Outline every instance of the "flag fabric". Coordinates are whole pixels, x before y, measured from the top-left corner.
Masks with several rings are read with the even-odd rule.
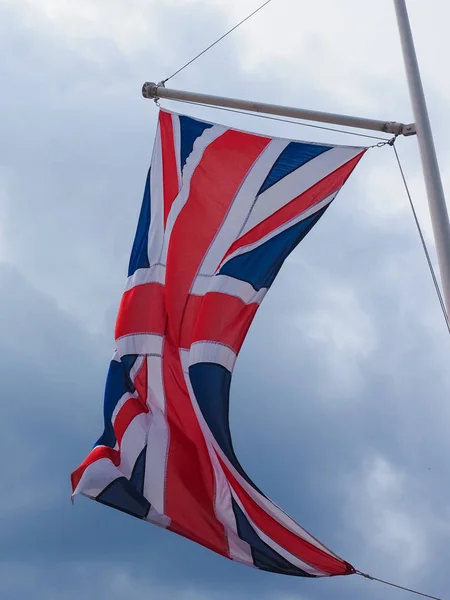
[[[252,134],[160,109],[153,153],[129,264],[129,271],[116,322],[115,349],[107,377],[104,402],[104,432],[84,461],[72,474],[73,495],[80,494],[149,522],[162,526],[233,560],[267,571],[307,577],[353,574],[355,569],[314,538],[265,496],[248,477],[234,453],[229,424],[229,393],[233,367],[256,311],[288,255],[319,220],[363,156],[367,148],[301,142]]]

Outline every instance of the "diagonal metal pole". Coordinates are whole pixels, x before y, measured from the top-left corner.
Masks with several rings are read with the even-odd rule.
[[[422,165],[438,259],[447,314],[450,314],[450,226],[447,208],[432,133],[414,42],[405,0],[394,0],[406,72],[415,121]]]

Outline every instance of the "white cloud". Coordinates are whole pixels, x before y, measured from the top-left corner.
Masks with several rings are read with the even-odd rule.
[[[171,600],[175,598],[182,600],[226,600],[231,595],[219,588],[209,589],[189,583],[174,585],[162,585],[154,576],[150,566],[146,574],[130,570],[120,564],[90,561],[85,563],[81,562],[66,562],[58,573],[44,570],[40,567],[32,567],[25,563],[14,563],[0,566],[0,593],[9,600],[21,600],[25,598],[35,598],[37,590],[40,597],[50,600],[95,600],[99,598],[107,598],[111,600],[140,600],[144,598],[151,598],[155,600]],[[263,595],[265,600],[306,600],[309,598],[303,594],[292,596],[283,592]],[[244,600],[245,594],[233,593],[233,597],[239,600]]]
[[[169,600],[174,594],[181,600],[206,600],[206,596],[194,589],[179,589],[153,583],[151,576],[143,580],[142,576],[138,576],[119,565],[92,562],[88,563],[69,563],[65,564],[60,572],[56,574],[38,567],[32,567],[23,562],[0,567],[1,580],[0,585],[0,593],[12,600],[17,600],[28,597],[35,597],[36,591],[48,600],[75,600],[79,598],[90,600],[97,598],[107,598],[111,600],[127,599],[136,600],[149,596],[159,600]],[[63,578],[71,584],[66,586],[62,583]]]
[[[75,3],[65,0],[43,0],[37,3],[32,0],[3,0],[3,4],[8,4],[19,13],[28,26],[33,29],[45,29],[49,27],[54,29],[61,35],[77,42],[80,49],[87,40],[109,40],[115,43],[122,52],[133,52],[147,45],[154,35],[155,31],[152,15],[156,3],[151,0],[134,0],[124,3],[119,0],[113,0],[94,2],[90,0],[81,0]]]
[[[421,569],[423,570],[431,559],[427,530],[430,524],[424,519],[419,502],[424,499],[411,497],[412,487],[408,474],[383,456],[374,456],[362,463],[360,472],[347,479],[348,513],[355,528],[362,538],[358,545],[364,549],[361,561],[370,564],[382,571],[396,577],[396,581],[410,579]]]
[[[335,396],[356,398],[363,382],[363,371],[360,365],[377,349],[377,336],[375,327],[370,316],[361,305],[357,293],[351,285],[327,273],[314,272],[303,263],[302,268],[307,272],[309,281],[308,292],[314,300],[308,312],[298,314],[293,321],[302,337],[309,340],[311,350],[320,356],[324,371],[328,376],[318,381],[324,393],[335,399]]]

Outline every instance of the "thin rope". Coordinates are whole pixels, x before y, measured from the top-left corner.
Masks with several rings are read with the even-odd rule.
[[[391,138],[388,139],[383,137],[359,133],[336,128],[323,126],[292,120],[256,113],[249,112],[242,110],[218,106],[202,103],[179,99],[171,99],[171,101],[209,108],[240,114],[247,116],[263,118],[269,120],[287,123],[296,125],[306,127],[346,134],[350,135],[378,140],[383,142],[380,146],[391,143]],[[378,146],[376,143],[373,147]]]
[[[361,572],[356,570],[356,574],[361,576],[367,579],[374,581],[405,591],[424,597],[429,598],[433,600],[441,600],[440,598],[427,594],[408,588],[377,578]]]
[[[400,172],[410,204],[415,222],[426,258],[433,281],[436,292],[449,333],[450,333],[450,321],[436,275],[424,237],[417,215],[411,195],[397,150],[394,143],[392,145]]]
[[[238,23],[219,38],[198,54],[181,67],[171,75],[165,79],[160,83],[164,84],[165,83],[179,73],[196,60],[217,44],[244,23],[261,10],[273,0],[267,0],[250,14]]]

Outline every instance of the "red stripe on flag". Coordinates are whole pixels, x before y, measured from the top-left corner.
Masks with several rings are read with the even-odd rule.
[[[331,555],[298,536],[286,528],[271,516],[253,500],[238,482],[219,455],[216,453],[228,480],[248,515],[255,525],[271,539],[286,550],[306,563],[332,576],[354,573],[354,569],[350,564]]]
[[[190,344],[182,347],[189,347],[191,343],[198,341],[215,341],[232,348],[237,354],[240,350],[252,321],[259,307],[257,303],[246,304],[237,297],[217,292],[208,292],[204,297],[195,320],[193,329],[190,335]]]
[[[258,241],[276,229],[289,221],[338,190],[342,187],[366,151],[366,149],[355,157],[318,182],[313,186],[264,220],[249,231],[235,242],[230,248],[223,259],[222,264],[233,253],[240,248]]]
[[[115,340],[125,335],[140,333],[151,333],[163,335],[165,328],[166,320],[164,287],[157,283],[150,283],[139,285],[127,291],[123,294],[116,321],[115,336]]]
[[[138,394],[138,399],[142,405],[144,407],[149,410],[147,403],[148,389],[148,370],[147,357],[145,356],[141,366],[138,371],[135,377],[134,381],[134,385],[136,390]]]
[[[163,187],[164,207],[164,228],[165,228],[168,215],[173,202],[179,191],[178,171],[175,150],[172,114],[160,110],[159,117],[161,137],[162,153]]]
[[[193,333],[199,313],[204,297],[190,294],[188,297],[183,316],[183,320],[181,326],[179,345],[180,348],[189,348],[193,341]]]
[[[209,247],[221,225],[234,198],[250,168],[270,141],[269,139],[235,131],[227,131],[210,144],[206,149],[199,165],[192,176],[189,197],[174,226],[169,244],[167,262],[166,296],[171,330],[174,339],[178,344],[181,334],[180,328],[191,284]]]
[[[171,520],[170,529],[201,544],[228,558],[228,546],[223,525],[217,519],[214,508],[215,486],[213,470],[204,438],[189,396],[181,366],[178,349],[168,334],[165,339],[163,359],[163,372],[166,401],[167,417],[170,429],[170,438],[166,475],[165,513]]]

